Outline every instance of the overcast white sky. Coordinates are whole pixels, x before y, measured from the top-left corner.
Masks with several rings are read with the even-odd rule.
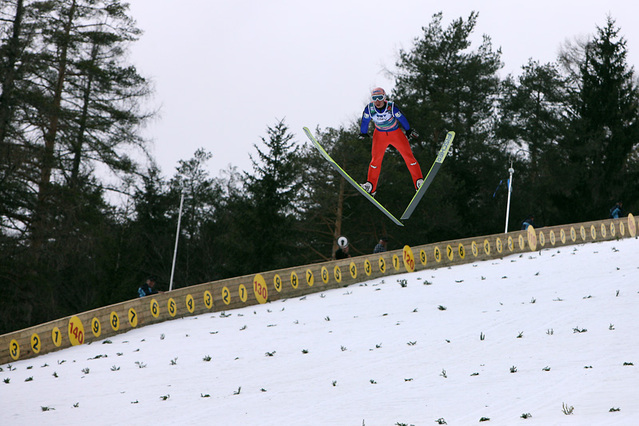
[[[555,60],[560,47],[565,41],[595,33],[597,26],[604,26],[608,13],[615,19],[628,43],[629,64],[636,68],[639,63],[639,31],[636,25],[639,7],[636,2],[627,0],[600,1],[542,0],[523,2],[501,0],[438,2],[419,0],[327,0],[310,2],[297,0],[182,0],[130,0],[130,14],[145,33],[132,49],[130,59],[140,73],[154,81],[155,93],[150,105],[160,109],[160,116],[145,129],[145,135],[153,140],[153,154],[165,177],[172,177],[179,160],[188,160],[202,146],[213,154],[208,167],[213,177],[230,164],[242,170],[252,171],[249,155],[267,134],[266,129],[283,118],[300,143],[307,143],[301,127],[344,127],[359,117],[372,87],[381,86],[391,92],[394,80],[385,70],[393,70],[398,51],[411,49],[415,38],[420,38],[435,13],[442,11],[444,28],[456,18],[467,18],[473,9],[480,12],[472,49],[476,48],[483,34],[490,35],[495,49],[502,48],[503,74],[517,74],[530,57],[543,63]]]

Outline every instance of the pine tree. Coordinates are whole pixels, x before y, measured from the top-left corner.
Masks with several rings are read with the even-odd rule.
[[[421,134],[423,143],[412,148],[423,169],[432,163],[447,131],[454,129],[456,136],[451,152],[452,159],[448,160],[423,201],[439,207],[410,219],[414,226],[421,216],[424,222],[418,225],[424,232],[418,236],[423,240],[424,233],[428,233],[428,239],[439,237],[443,238],[494,231],[497,226],[490,219],[496,217],[492,194],[501,167],[505,169],[506,161],[503,148],[494,136],[494,110],[499,91],[500,50],[494,51],[489,37],[485,35],[480,45],[472,51],[470,37],[477,23],[478,14],[473,11],[467,19],[456,19],[444,30],[441,12],[434,15],[431,24],[423,29],[423,37],[416,39],[411,51],[400,51],[395,94],[414,127]],[[435,217],[433,211],[447,213]]]
[[[574,189],[573,204],[576,208],[570,220],[590,220],[605,217],[610,206],[620,199],[638,195],[634,184],[629,183],[628,171],[633,167],[631,155],[639,144],[639,91],[633,69],[627,63],[626,39],[621,37],[613,19],[609,16],[605,26],[597,29],[597,35],[587,43],[579,63],[579,80],[572,99],[575,117],[571,122],[571,137],[564,146],[571,170],[579,179]]]
[[[280,119],[274,127],[267,127],[268,138],[261,138],[263,146],[254,144],[258,157],[251,156],[253,167],[253,173],[246,172],[244,178],[244,191],[231,193],[225,202],[224,207],[216,216],[225,231],[219,245],[224,246],[225,274],[241,275],[289,266],[295,263],[296,254],[301,245],[301,237],[297,230],[300,204],[297,200],[301,181],[301,165],[294,140],[284,121]]]
[[[570,195],[569,191],[571,176],[562,174],[566,169],[564,160],[558,151],[558,144],[566,137],[567,129],[566,117],[569,113],[567,86],[566,78],[562,77],[556,64],[550,63],[542,65],[532,59],[522,69],[522,74],[516,78],[510,75],[502,82],[498,136],[509,144],[509,152],[516,172],[517,196],[513,198],[512,217],[521,218],[534,211],[540,223],[557,223],[564,211],[560,207]],[[512,229],[518,229],[519,222],[514,220]],[[556,185],[557,179],[561,179],[564,185]],[[504,204],[506,193],[502,191]]]
[[[73,0],[24,2],[20,0],[11,0],[0,4],[0,12],[11,19],[0,19],[0,83],[3,87],[0,102],[0,164],[0,232],[21,250],[13,262],[26,267],[18,271],[2,271],[1,283],[18,283],[19,304],[27,323],[46,320],[64,313],[81,311],[93,306],[100,297],[100,286],[110,282],[106,248],[111,246],[118,225],[112,208],[106,204],[104,175],[96,174],[96,168],[104,166],[125,181],[135,174],[135,164],[129,157],[131,146],[144,150],[145,142],[138,134],[138,126],[149,116],[140,109],[140,102],[149,92],[148,84],[126,60],[126,47],[140,35],[134,22],[127,14],[128,6],[118,0]],[[96,275],[102,277],[103,283],[93,282]]]

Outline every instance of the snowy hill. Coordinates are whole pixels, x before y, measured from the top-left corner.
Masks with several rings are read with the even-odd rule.
[[[145,327],[104,340],[0,366],[0,425],[56,424],[217,425],[467,425],[479,423],[493,425],[635,425],[639,423],[639,288],[638,239],[629,239],[550,249],[459,266],[403,274],[315,294],[232,311],[190,317]]]

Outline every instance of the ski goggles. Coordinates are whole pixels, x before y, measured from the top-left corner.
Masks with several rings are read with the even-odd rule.
[[[372,95],[371,97],[373,101],[383,101],[385,99],[385,95]]]

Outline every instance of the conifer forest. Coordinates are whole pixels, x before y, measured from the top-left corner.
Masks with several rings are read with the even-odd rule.
[[[493,46],[488,34],[479,45],[470,41],[480,15],[474,12],[444,26],[441,13],[435,14],[409,48],[398,52],[390,98],[398,102],[420,136],[411,146],[425,173],[429,170],[448,130],[456,131],[455,142],[443,167],[405,227],[394,225],[340,177],[307,141],[301,129],[290,129],[285,120],[264,124],[264,135],[253,142],[252,170],[227,169],[214,178],[206,166],[217,146],[205,146],[179,162],[171,177],[164,177],[151,156],[140,128],[156,114],[147,101],[153,90],[149,80],[128,61],[127,50],[142,35],[125,3],[118,0],[5,0],[0,5],[0,334],[135,297],[146,276],[156,276],[159,290],[168,290],[182,196],[183,206],[173,288],[286,267],[331,260],[340,234],[349,237],[351,255],[369,254],[381,236],[388,236],[389,249],[503,232],[508,191],[504,170],[515,169],[518,195],[511,203],[509,231],[519,230],[526,215],[534,214],[537,227],[607,218],[614,202],[623,201],[624,214],[637,212],[639,196],[639,83],[633,65],[628,63],[625,37],[612,16],[603,17],[588,40],[565,44],[553,63],[522,63],[519,75],[502,75],[501,51]],[[364,177],[370,160],[370,140],[358,141],[359,121],[344,127],[311,129],[333,158],[353,175]],[[391,212],[401,212],[415,193],[401,155],[387,151],[376,198]]]

